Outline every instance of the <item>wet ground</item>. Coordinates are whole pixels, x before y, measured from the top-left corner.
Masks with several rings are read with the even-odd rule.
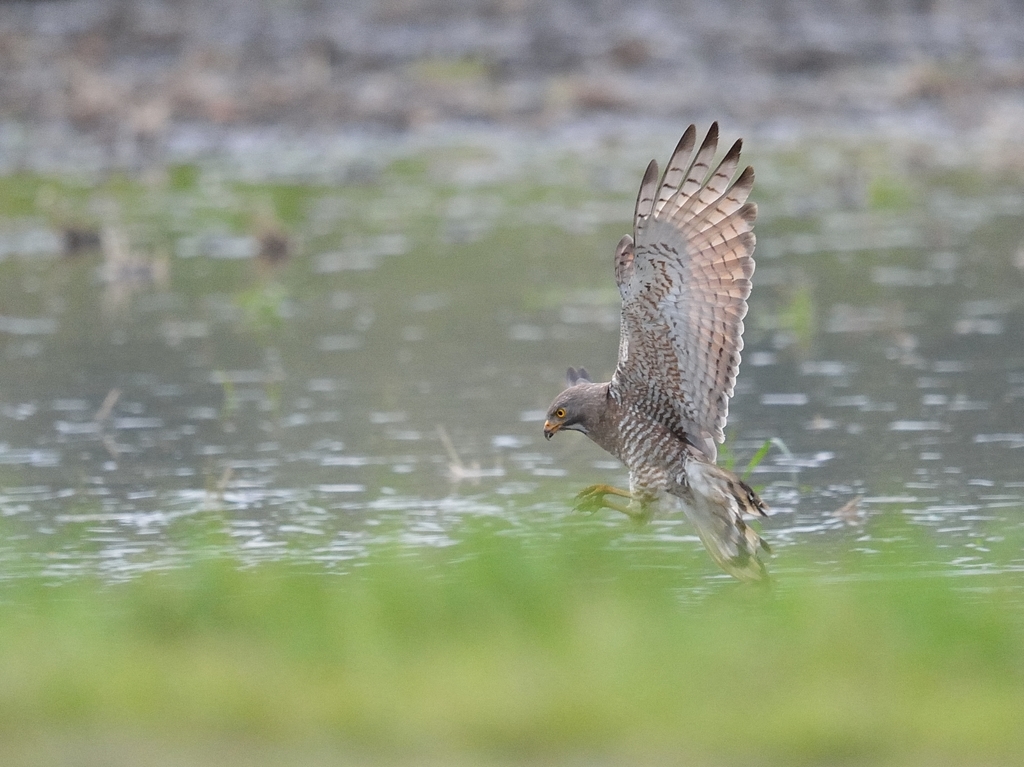
[[[480,127],[384,135],[301,136],[249,130],[213,139],[201,131],[172,136],[169,165],[131,177],[105,171],[101,158],[65,143],[60,164],[47,151],[0,179],[0,507],[6,552],[29,549],[32,566],[55,574],[89,572],[115,577],[178,562],[190,523],[217,514],[246,557],[298,557],[346,564],[382,536],[425,546],[445,542],[465,515],[499,515],[567,535],[578,525],[621,526],[623,545],[699,547],[685,523],[670,518],[641,529],[609,513],[591,517],[570,512],[573,493],[593,482],[625,483],[623,468],[577,434],[544,442],[540,422],[569,365],[583,365],[602,379],[612,374],[619,331],[611,249],[628,227],[636,185],[647,159],[667,157],[678,136],[678,125],[581,125],[552,133]],[[741,468],[768,438],[781,441],[752,475],[775,514],[762,526],[784,571],[788,547],[813,545],[823,561],[871,544],[874,518],[903,516],[933,531],[949,558],[932,566],[949,573],[1024,566],[1024,557],[990,552],[1021,526],[1024,503],[1024,188],[1016,175],[981,169],[967,150],[940,144],[754,137],[746,153],[758,170],[757,269],[725,459]]]

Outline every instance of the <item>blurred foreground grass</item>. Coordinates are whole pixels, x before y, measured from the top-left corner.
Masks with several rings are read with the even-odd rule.
[[[126,583],[54,582],[36,576],[0,582],[0,757],[4,764],[306,764],[345,754],[344,763],[453,764],[555,763],[704,764],[1012,764],[1024,753],[1024,605],[1024,574],[1012,572],[957,579],[921,564],[936,559],[929,543],[902,532],[875,537],[876,551],[825,568],[787,548],[786,569],[769,589],[706,580],[706,562],[699,558],[618,547],[623,532],[585,525],[572,537],[523,531],[494,520],[467,522],[456,545],[429,549],[379,544],[346,575],[308,564],[270,563],[242,568],[230,555],[197,555],[190,567],[148,574]]]

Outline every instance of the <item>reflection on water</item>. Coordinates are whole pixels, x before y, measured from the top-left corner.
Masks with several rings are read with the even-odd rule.
[[[381,537],[441,546],[466,514],[544,521],[556,533],[584,524],[617,524],[625,546],[696,546],[694,534],[677,518],[636,530],[623,519],[572,515],[567,507],[576,490],[595,481],[624,483],[626,472],[583,439],[545,443],[539,424],[570,363],[607,377],[614,363],[619,321],[609,253],[629,220],[636,170],[673,143],[667,130],[633,144],[591,137],[584,142],[526,136],[464,136],[460,140],[345,139],[321,153],[275,156],[263,146],[199,158],[186,156],[160,180],[142,184],[115,178],[96,183],[28,175],[0,179],[10,209],[0,212],[0,337],[5,365],[0,384],[0,511],[9,543],[37,552],[36,566],[53,573],[96,571],[114,577],[179,561],[178,526],[216,511],[247,558],[291,556],[345,563]],[[1009,185],[920,168],[904,189],[873,197],[868,170],[845,179],[769,146],[759,158],[759,262],[730,429],[730,454],[741,467],[767,438],[783,440],[753,474],[775,514],[764,526],[784,571],[786,547],[815,540],[826,560],[839,548],[869,547],[871,518],[899,513],[932,529],[950,552],[946,568],[968,572],[992,568],[987,541],[1020,524],[1024,500],[1024,360],[1021,252],[1024,197]],[[91,248],[67,250],[64,227],[94,226]],[[866,192],[851,195],[852,177],[865,176]],[[269,257],[267,220],[280,229]]]

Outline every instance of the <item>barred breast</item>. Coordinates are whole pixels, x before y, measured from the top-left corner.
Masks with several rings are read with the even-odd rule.
[[[623,403],[619,409],[618,430],[616,449],[611,451],[630,469],[632,491],[652,495],[686,484],[685,465],[691,458],[691,447],[686,441],[659,421],[651,417],[642,409]]]

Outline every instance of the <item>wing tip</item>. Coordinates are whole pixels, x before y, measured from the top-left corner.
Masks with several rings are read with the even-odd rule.
[[[696,125],[691,123],[683,133],[672,155],[674,157],[682,152],[687,153],[692,151],[696,138]]]
[[[723,165],[729,162],[737,161],[741,153],[743,144],[743,138],[738,138],[731,146],[720,164]]]
[[[703,145],[707,145],[714,142],[716,145],[719,137],[719,124],[717,120],[712,122],[704,141]]]
[[[659,167],[656,159],[652,159],[648,165],[643,178],[643,183],[648,183],[654,180],[658,175]]]
[[[656,198],[656,185],[659,174],[659,169],[657,161],[652,159],[648,165],[643,177],[639,190],[635,209],[634,222],[635,227],[644,218],[650,216],[653,211]]]

